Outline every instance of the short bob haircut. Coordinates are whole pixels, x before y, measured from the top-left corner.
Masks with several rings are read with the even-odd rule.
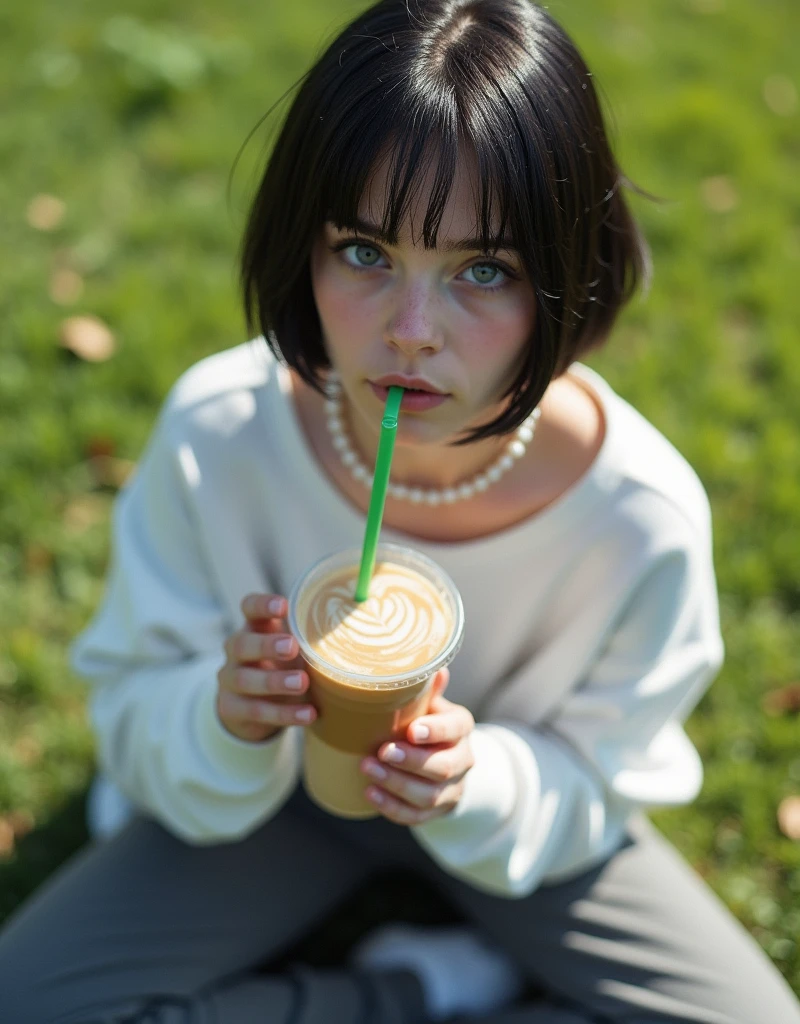
[[[379,0],[342,31],[303,78],[280,131],[250,211],[241,249],[241,284],[248,329],[262,333],[274,353],[320,393],[324,393],[324,370],[331,369],[312,292],[310,250],[326,220],[343,229],[355,227],[360,199],[380,156],[388,156],[388,191],[380,238],[392,246],[426,169],[436,170],[421,234],[425,247],[433,247],[460,153],[473,155],[480,180],[475,224],[487,255],[497,251],[492,239],[510,237],[536,293],[537,314],[519,374],[502,397],[511,397],[500,416],[452,443],[457,446],[513,432],[540,401],[551,380],[565,372],[575,359],[606,341],[617,315],[641,282],[648,287],[651,270],[650,252],[620,192],[623,185],[648,196],[623,176],[610,149],[592,77],[574,43],[545,10],[527,0]],[[500,232],[490,230],[495,216]]]

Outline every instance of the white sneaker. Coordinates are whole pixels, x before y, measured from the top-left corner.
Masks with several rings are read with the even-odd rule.
[[[375,930],[358,944],[350,958],[353,965],[364,970],[384,970],[409,969],[418,976],[423,988],[427,1013],[435,1021],[458,1015],[478,1017],[506,1007],[523,992],[524,982],[522,973],[502,950],[472,927],[437,927],[390,923]]]

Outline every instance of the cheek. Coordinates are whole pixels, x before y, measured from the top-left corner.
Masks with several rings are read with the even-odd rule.
[[[505,299],[490,300],[475,304],[468,329],[469,339],[469,350],[480,356],[481,360],[491,357],[497,362],[499,371],[504,360],[512,357],[527,341],[533,329],[535,318],[535,303],[532,297],[518,295]]]
[[[350,281],[346,280],[331,267],[323,264],[312,274],[312,284],[315,301],[324,330],[328,336],[338,336],[344,334],[352,338],[369,331],[371,319],[375,314],[374,304],[369,301],[362,288]]]

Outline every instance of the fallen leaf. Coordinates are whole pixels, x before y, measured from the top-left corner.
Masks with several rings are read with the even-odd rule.
[[[15,834],[11,824],[7,817],[0,817],[0,858],[9,857],[14,852],[15,838]]]
[[[778,807],[777,816],[779,827],[782,833],[788,838],[795,840],[800,840],[800,796],[790,796],[783,799]]]
[[[38,762],[41,758],[43,752],[41,743],[31,735],[25,735],[16,741],[12,748],[13,755],[18,762],[24,766],[28,767]]]
[[[26,572],[31,573],[41,572],[49,569],[53,562],[53,555],[51,551],[43,545],[36,542],[31,542],[26,546],[24,556],[24,563]]]
[[[60,305],[69,305],[77,301],[84,292],[84,280],[76,271],[66,268],[57,268],[51,275],[49,283],[49,295],[52,301]]]
[[[121,459],[105,455],[99,455],[89,459],[90,470],[97,484],[117,489],[123,486],[135,468],[135,462],[125,459]]]
[[[765,81],[762,88],[762,95],[766,104],[771,111],[780,116],[791,116],[797,108],[798,102],[798,94],[796,86],[785,74],[775,74],[768,77]]]
[[[766,713],[774,716],[800,712],[800,683],[796,682],[769,692],[762,699],[762,707]]]
[[[27,220],[31,227],[41,231],[51,231],[58,227],[62,221],[66,211],[66,205],[61,199],[49,194],[38,194],[29,202],[26,212]]]
[[[108,514],[108,501],[99,495],[91,494],[85,494],[72,499],[64,509],[63,518],[65,529],[73,535],[81,534],[91,527],[103,522]]]
[[[739,196],[730,178],[724,175],[705,178],[701,183],[701,193],[704,204],[713,212],[722,213],[732,211],[739,203]]]
[[[104,361],[110,358],[115,350],[115,339],[113,333],[103,321],[93,316],[86,315],[66,318],[62,323],[60,329],[60,343],[79,357],[88,361]]]
[[[36,822],[34,815],[28,810],[19,809],[11,812],[7,817],[9,823],[16,838],[21,838],[31,832],[35,826]]]
[[[93,457],[105,455],[115,455],[117,444],[115,440],[109,437],[96,435],[88,439],[85,450],[88,457]]]

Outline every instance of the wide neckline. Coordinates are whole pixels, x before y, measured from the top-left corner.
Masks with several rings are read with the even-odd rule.
[[[463,555],[475,557],[498,553],[506,547],[516,550],[517,543],[540,542],[568,528],[601,498],[617,486],[619,475],[615,472],[613,455],[617,442],[617,421],[614,391],[598,373],[583,363],[574,362],[567,372],[592,391],[600,405],[605,421],[605,433],[599,449],[588,469],[556,499],[542,509],[507,527],[489,534],[458,541],[436,541],[409,534],[389,526],[381,526],[381,539],[426,550],[435,558]],[[327,474],[307,440],[294,403],[292,381],[288,367],[276,358],[274,379],[279,392],[279,400],[274,403],[286,429],[281,434],[298,459],[302,477],[308,475],[323,490],[332,510],[350,525],[363,530],[367,515],[354,506]]]

